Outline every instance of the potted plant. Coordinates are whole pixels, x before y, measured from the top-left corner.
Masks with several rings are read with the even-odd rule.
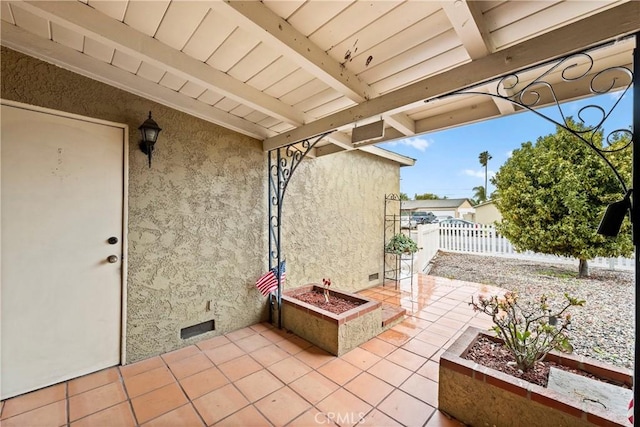
[[[606,381],[608,385],[573,374],[576,378],[596,384],[596,391],[618,395],[632,386],[632,374],[630,370],[612,366],[588,358],[562,353],[571,351],[568,332],[571,321],[570,309],[583,305],[584,301],[565,295],[564,302],[551,305],[544,294],[534,305],[521,303],[516,293],[508,292],[502,297],[494,296],[471,301],[470,305],[476,310],[488,314],[493,320],[493,334],[487,334],[476,328],[469,327],[441,356],[439,371],[439,409],[466,424],[505,426],[519,425],[536,426],[563,425],[577,426],[596,425],[628,425],[625,404],[606,407],[601,400],[582,390],[553,389],[527,381],[537,372],[541,372],[541,361],[552,362],[557,368],[568,369]],[[494,369],[483,365],[482,357],[474,357],[480,343],[492,342],[483,354],[490,355],[505,350],[512,355],[511,367]],[[608,387],[616,388],[613,392],[606,391]]]
[[[414,241],[407,235],[402,233],[398,233],[393,236],[384,248],[387,253],[391,253],[399,255],[406,254],[411,254],[417,252],[419,249],[416,242]]]

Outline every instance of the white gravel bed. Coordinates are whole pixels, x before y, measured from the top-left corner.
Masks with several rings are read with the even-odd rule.
[[[633,365],[634,341],[634,273],[627,271],[616,271],[590,267],[590,278],[577,279],[577,262],[574,266],[495,257],[439,252],[434,259],[429,274],[431,275],[496,286],[511,290],[517,291],[521,298],[528,301],[537,300],[543,293],[548,295],[550,300],[562,302],[564,293],[586,301],[585,306],[572,308],[571,341],[575,353],[615,365],[632,369]]]

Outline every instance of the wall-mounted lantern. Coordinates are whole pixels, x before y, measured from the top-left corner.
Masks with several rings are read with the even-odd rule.
[[[151,166],[152,153],[159,134],[162,129],[158,125],[151,117],[151,110],[149,116],[139,128],[141,132],[142,140],[140,143],[140,148],[148,157],[149,165],[149,169]]]

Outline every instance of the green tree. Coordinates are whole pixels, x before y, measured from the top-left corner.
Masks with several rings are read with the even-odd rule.
[[[484,197],[479,201],[483,202],[486,201],[486,198],[488,186],[488,163],[492,158],[492,157],[488,151],[484,151],[479,154],[479,160],[480,164],[484,167],[485,171]]]
[[[425,193],[420,195],[416,194],[415,193],[414,200],[432,200],[445,199],[448,197],[441,197],[435,194],[431,193]]]
[[[628,256],[632,253],[630,222],[626,220],[619,236],[613,239],[600,236],[596,232],[600,220],[608,204],[622,198],[621,186],[611,170],[599,156],[582,141],[563,128],[557,126],[556,133],[538,138],[535,145],[530,142],[524,143],[500,169],[493,180],[499,196],[495,203],[504,218],[497,230],[510,240],[518,251],[530,250],[541,253],[573,257],[580,260],[578,277],[584,277],[589,275],[587,260],[599,256],[607,257]],[[627,183],[631,175],[631,150],[625,149],[607,157],[618,170]],[[628,142],[628,135],[613,139],[613,147],[620,147]],[[569,118],[568,124],[572,129],[586,131],[586,127]],[[602,134],[593,135],[593,143],[602,148]]]
[[[400,200],[405,201],[410,200],[407,194],[401,192],[399,195]]]

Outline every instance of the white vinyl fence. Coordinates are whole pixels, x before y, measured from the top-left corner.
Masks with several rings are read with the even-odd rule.
[[[517,253],[510,241],[497,233],[494,226],[477,224],[475,228],[453,224],[426,224],[417,226],[417,232],[411,234],[417,238],[417,245],[421,248],[416,257],[416,265],[420,272],[424,271],[438,250],[449,252],[463,253],[530,260],[554,263],[561,263],[577,265],[578,259],[537,253],[529,251]],[[634,258],[605,258],[599,257],[589,260],[589,266],[620,270],[634,270]]]

